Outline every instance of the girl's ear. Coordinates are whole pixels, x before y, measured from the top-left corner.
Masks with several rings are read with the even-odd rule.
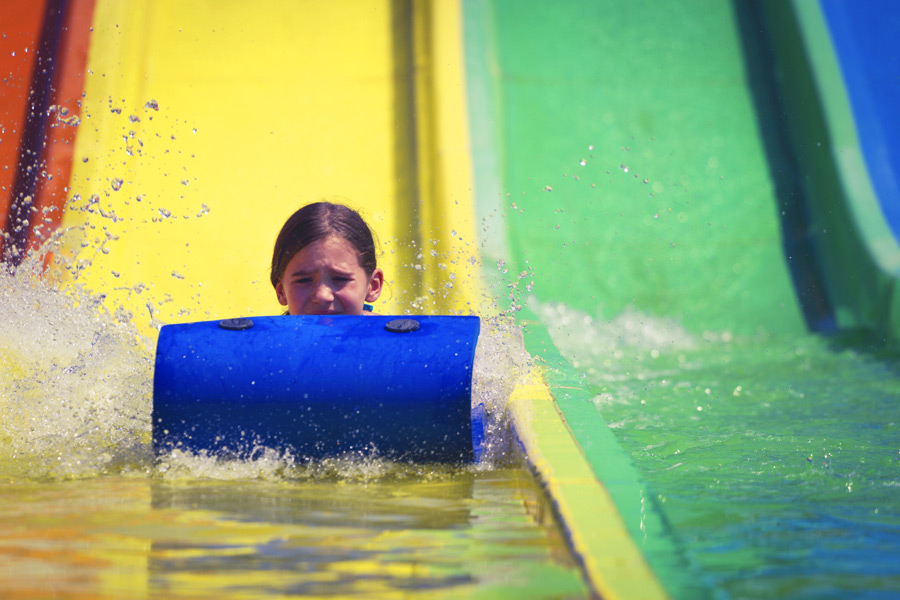
[[[366,302],[373,302],[377,300],[382,292],[384,280],[384,276],[383,272],[380,268],[376,268],[369,280],[367,294],[365,298]]]
[[[281,305],[285,306],[289,305],[284,291],[284,287],[281,281],[276,284],[275,289],[278,300]]]

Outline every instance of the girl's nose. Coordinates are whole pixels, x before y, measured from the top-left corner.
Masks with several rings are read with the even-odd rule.
[[[333,293],[330,287],[324,284],[320,284],[315,291],[314,298],[317,302],[322,303],[328,303],[332,301],[334,297]]]

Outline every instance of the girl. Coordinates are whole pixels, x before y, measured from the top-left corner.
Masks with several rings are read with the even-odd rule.
[[[291,315],[312,314],[346,314],[351,315],[372,314],[371,302],[377,300],[381,293],[384,281],[383,271],[377,267],[375,245],[371,231],[357,212],[343,205],[326,202],[320,202],[305,206],[294,213],[284,224],[276,240],[272,260],[270,278],[280,303],[288,308],[287,313]]]

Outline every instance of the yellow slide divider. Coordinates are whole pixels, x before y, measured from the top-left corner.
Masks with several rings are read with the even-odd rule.
[[[363,213],[383,245],[382,264],[390,286],[376,306],[377,313],[475,311],[477,269],[467,262],[475,255],[468,144],[465,138],[464,79],[460,66],[443,70],[445,59],[461,64],[461,34],[444,28],[460,21],[436,24],[453,10],[443,3],[425,4],[383,0],[346,0],[332,4],[310,0],[281,0],[253,6],[215,1],[97,0],[83,106],[65,218],[71,264],[67,275],[93,292],[105,294],[109,310],[126,310],[145,331],[152,331],[150,313],[164,323],[281,312],[267,277],[275,235],[286,217],[303,204],[326,197],[340,197]],[[396,23],[406,21],[431,34],[421,51],[427,62],[414,71],[404,68],[403,48],[412,46]],[[432,94],[424,127],[433,135],[426,147],[416,140],[408,112],[425,92]],[[424,195],[414,183],[413,166],[434,180]]]
[[[669,597],[629,533],[616,506],[603,485],[596,477],[569,429],[542,375],[537,370],[531,373],[530,380],[516,387],[509,400],[509,411],[515,432],[529,465],[555,507],[575,555],[580,561],[592,588],[605,600],[661,600]]]

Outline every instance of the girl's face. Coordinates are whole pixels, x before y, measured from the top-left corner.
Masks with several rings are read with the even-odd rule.
[[[352,245],[341,237],[331,236],[309,244],[292,257],[275,289],[279,301],[291,315],[316,314],[337,314],[362,315],[364,302],[374,302],[380,295],[383,283],[383,272],[377,268],[370,277],[366,274]]]

